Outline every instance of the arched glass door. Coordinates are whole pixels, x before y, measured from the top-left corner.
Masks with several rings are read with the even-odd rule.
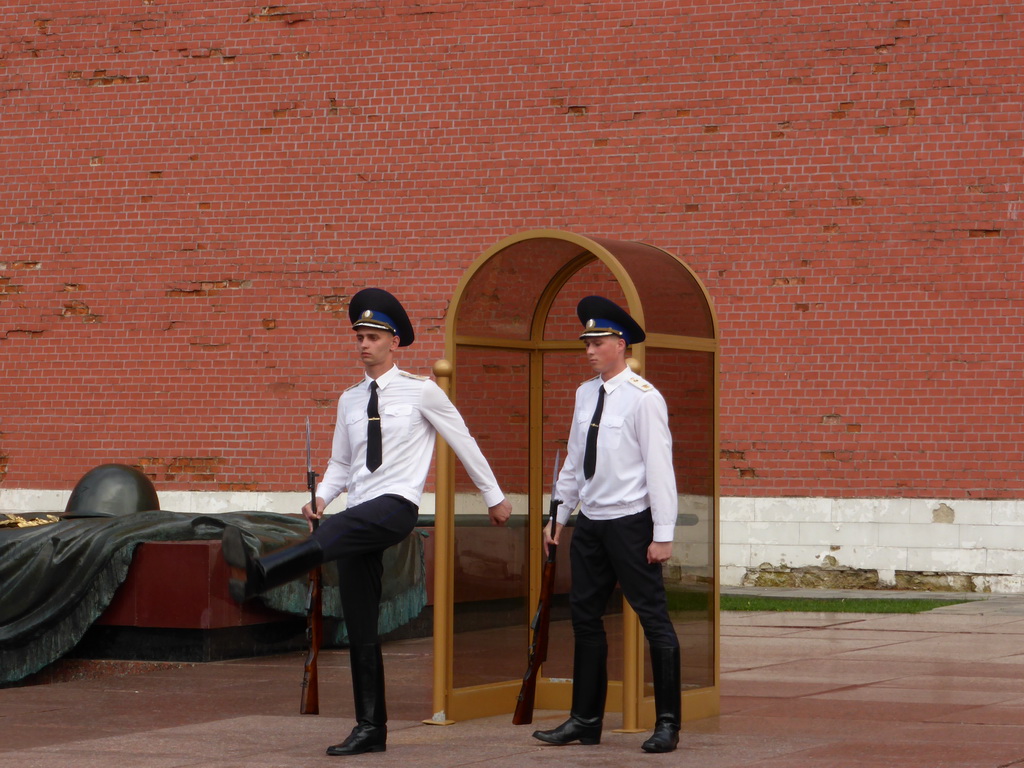
[[[600,293],[626,307],[644,325],[648,340],[632,349],[633,364],[659,388],[668,404],[680,508],[673,559],[664,567],[671,609],[682,647],[683,717],[688,720],[718,713],[718,610],[717,345],[714,313],[703,285],[682,260],[648,244],[585,237],[559,230],[535,230],[504,239],[480,256],[460,281],[447,319],[446,362],[435,369],[486,454],[515,511],[508,528],[490,528],[479,494],[446,449],[439,450],[436,523],[434,723],[512,712],[527,660],[530,622],[538,596],[541,562],[541,540],[556,451],[564,453],[576,386],[593,375],[583,356],[575,307],[580,297]],[[620,597],[606,617],[610,643],[608,711],[622,711],[624,730],[647,729],[653,722],[653,703],[645,645],[637,618]],[[537,708],[568,709],[571,689],[572,635],[568,614],[568,535],[559,550],[559,575],[548,656],[537,691]]]

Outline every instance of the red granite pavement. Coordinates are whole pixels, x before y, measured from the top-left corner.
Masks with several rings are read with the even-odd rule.
[[[530,738],[533,728],[555,726],[565,715],[561,712],[539,711],[533,726],[513,726],[506,715],[436,727],[421,722],[430,715],[431,639],[400,640],[385,645],[391,721],[387,752],[348,758],[325,757],[324,747],[341,740],[352,726],[347,651],[326,651],[320,655],[321,716],[298,715],[296,674],[301,672],[302,654],[187,665],[93,663],[86,679],[0,690],[0,768],[123,766],[146,768],[304,766],[335,764],[416,767],[552,765],[557,768],[650,765],[780,768],[939,768],[943,766],[1000,767],[1024,765],[1024,597],[1006,595],[914,615],[726,612],[722,614],[721,715],[684,724],[680,749],[671,755],[647,755],[639,749],[645,735],[615,733],[618,715],[609,715],[600,746],[549,747]]]

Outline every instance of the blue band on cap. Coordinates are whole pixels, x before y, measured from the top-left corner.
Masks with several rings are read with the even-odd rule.
[[[579,338],[585,338],[591,336],[612,335],[616,335],[625,339],[628,345],[630,341],[629,335],[625,327],[613,321],[602,319],[591,319],[586,323],[584,331]]]
[[[384,328],[394,334],[396,333],[396,327],[394,321],[387,315],[381,312],[370,310],[365,310],[353,325],[353,328],[361,326],[366,326]]]

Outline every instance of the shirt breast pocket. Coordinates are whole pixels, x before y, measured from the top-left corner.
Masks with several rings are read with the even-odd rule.
[[[358,411],[347,412],[345,419],[346,426],[351,444],[355,444],[366,438],[367,432],[367,413]]]
[[[622,441],[625,425],[624,418],[617,416],[609,416],[602,418],[599,428],[599,443],[610,449],[618,449]]]
[[[382,421],[382,428],[388,435],[403,438],[408,435],[413,413],[413,407],[409,404],[398,403],[385,405],[381,411]]]

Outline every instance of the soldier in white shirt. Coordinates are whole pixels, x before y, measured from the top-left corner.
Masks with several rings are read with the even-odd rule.
[[[607,643],[602,615],[617,582],[639,618],[650,646],[657,721],[653,735],[642,744],[644,752],[671,752],[677,747],[681,715],[679,642],[669,616],[661,565],[670,558],[677,512],[677,495],[665,398],[647,381],[631,372],[626,363],[626,348],[645,339],[644,330],[620,307],[604,297],[592,296],[581,299],[576,311],[584,327],[587,358],[597,376],[578,387],[566,458],[555,486],[555,497],[561,500],[554,532],[545,529],[545,549],[557,540],[573,509],[581,505],[570,545],[571,575],[570,603],[574,635],[574,667],[572,705],[569,719],[555,729],[535,732],[533,737],[553,745],[600,743],[607,685]]]
[[[395,350],[413,343],[413,330],[403,306],[383,289],[367,288],[354,295],[349,310],[361,362],[365,369],[364,379],[343,392],[339,400],[331,457],[316,493],[316,510],[308,503],[301,512],[310,521],[321,518],[327,505],[347,490],[347,509],[323,519],[307,541],[260,557],[234,527],[224,532],[223,552],[228,563],[246,571],[246,580],[232,580],[230,593],[239,602],[305,574],[324,561],[337,560],[342,608],[348,630],[357,723],[347,740],[326,750],[331,756],[385,751],[387,731],[383,665],[378,628],[384,550],[406,538],[414,528],[437,432],[450,444],[483,497],[493,525],[504,525],[512,512],[487,462],[455,407],[432,380],[400,370],[394,363]]]

